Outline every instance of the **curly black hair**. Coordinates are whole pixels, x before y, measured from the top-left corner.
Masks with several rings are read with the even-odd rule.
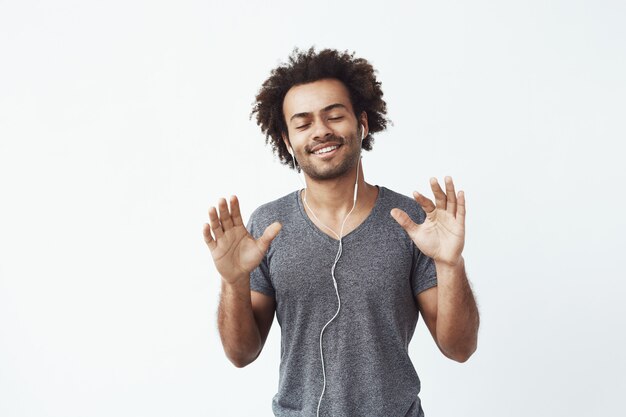
[[[353,53],[347,51],[341,52],[331,49],[324,49],[317,53],[312,46],[307,52],[294,48],[288,62],[272,70],[270,76],[263,84],[255,99],[250,118],[255,114],[257,123],[266,137],[266,143],[270,143],[280,162],[293,168],[293,160],[282,138],[282,133],[289,136],[282,108],[284,99],[288,91],[294,86],[330,78],[339,80],[346,86],[355,115],[357,119],[364,110],[367,114],[369,132],[362,142],[361,148],[368,151],[372,149],[373,138],[371,134],[385,130],[389,121],[386,117],[386,103],[382,98],[381,83],[375,78],[376,71],[368,61],[362,58],[355,58]]]

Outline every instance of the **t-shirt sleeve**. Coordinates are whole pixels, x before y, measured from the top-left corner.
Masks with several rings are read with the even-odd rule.
[[[437,278],[434,260],[424,254],[413,243],[413,261],[411,279],[413,294],[416,295],[421,292],[437,285]]]
[[[437,278],[434,260],[421,252],[415,243],[411,241],[412,251],[411,288],[412,286],[413,295],[415,296],[421,292],[437,285]],[[416,203],[412,201],[412,208],[407,212],[416,223],[421,224],[426,220],[426,214],[422,208]]]
[[[275,291],[270,278],[267,253],[263,258],[259,266],[252,271],[250,275],[250,289],[273,297],[275,296]],[[253,213],[247,225],[247,229],[254,238],[258,239],[262,234],[264,230],[259,228],[255,219],[255,213]]]

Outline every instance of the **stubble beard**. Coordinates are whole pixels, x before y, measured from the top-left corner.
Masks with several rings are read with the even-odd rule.
[[[330,166],[336,161],[314,161],[315,155],[309,153],[305,164],[300,164],[301,170],[313,180],[320,181],[334,179],[344,176],[351,170],[356,168],[358,162],[360,157],[361,150],[357,140],[356,133],[347,138],[337,137],[332,138],[328,141],[336,141],[342,144],[340,150],[345,153],[346,149],[350,151],[349,155],[344,156],[337,166]]]

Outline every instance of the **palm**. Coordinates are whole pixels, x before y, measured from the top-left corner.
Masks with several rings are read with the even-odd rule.
[[[231,199],[231,210],[229,211],[225,200],[221,199],[219,205],[219,219],[215,208],[211,207],[209,211],[210,225],[205,225],[204,232],[205,241],[209,248],[217,270],[226,280],[233,282],[243,275],[247,275],[259,265],[268,248],[270,243],[280,230],[280,224],[274,223],[267,228],[261,237],[257,240],[245,229],[241,216],[237,199],[234,195]]]
[[[227,271],[231,268],[242,274],[249,273],[258,266],[265,254],[257,246],[256,242],[243,225],[240,225],[224,231],[224,235],[217,241],[217,245],[211,254],[217,269],[221,274]]]
[[[414,194],[416,200],[423,208],[427,216],[422,224],[415,224],[405,212],[399,209],[392,210],[392,216],[406,231],[421,252],[437,261],[450,264],[456,264],[460,258],[464,246],[465,224],[465,200],[463,192],[459,192],[458,200],[455,194],[453,183],[451,177],[446,177],[446,188],[447,196],[443,191],[435,178],[431,179],[431,185],[436,200],[436,204],[424,196],[418,193]]]

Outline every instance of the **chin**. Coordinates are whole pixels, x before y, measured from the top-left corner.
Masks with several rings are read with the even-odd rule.
[[[330,180],[340,178],[344,176],[350,175],[351,171],[356,169],[356,165],[357,159],[355,163],[349,163],[349,161],[345,161],[338,166],[327,169],[319,169],[316,167],[308,165],[306,166],[301,166],[302,171],[313,180],[323,181],[324,180]]]

